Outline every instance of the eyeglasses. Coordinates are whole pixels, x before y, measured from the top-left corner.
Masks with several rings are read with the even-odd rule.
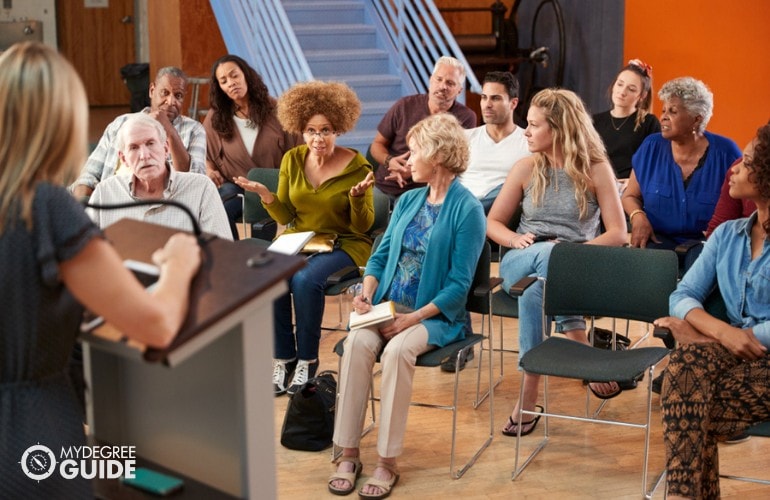
[[[312,137],[314,136],[319,137],[326,138],[335,133],[335,131],[327,128],[324,128],[318,131],[312,128],[308,128],[302,133],[308,137]]]

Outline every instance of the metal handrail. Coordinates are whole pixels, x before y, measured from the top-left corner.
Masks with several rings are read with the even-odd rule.
[[[262,0],[258,2],[247,0],[209,0],[217,21],[225,43],[229,51],[243,57],[262,77],[271,95],[280,95],[293,84],[299,81],[308,81],[314,79],[304,54],[296,37],[280,0]]]
[[[302,51],[280,0],[209,0],[228,50],[242,57],[260,73],[272,95],[280,95],[294,83],[315,79]],[[401,77],[405,79],[404,85],[405,93],[427,93],[429,80],[436,60],[443,55],[455,57],[465,66],[467,85],[472,92],[481,93],[481,86],[472,69],[432,0],[371,0],[385,34],[386,41],[392,45],[390,53],[401,59],[395,62]],[[459,100],[465,100],[462,93]]]
[[[443,55],[455,57],[465,66],[468,87],[472,92],[481,93],[481,86],[474,73],[433,1],[427,0],[372,0],[376,11],[386,28],[387,38],[401,56],[400,69],[418,92],[423,93],[428,91],[428,82],[436,60]]]

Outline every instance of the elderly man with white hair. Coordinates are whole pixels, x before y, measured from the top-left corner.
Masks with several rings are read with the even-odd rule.
[[[203,232],[232,241],[232,235],[224,208],[215,185],[208,177],[196,173],[178,172],[172,168],[167,160],[169,149],[165,130],[158,121],[143,113],[136,113],[129,117],[120,129],[117,139],[118,156],[127,169],[99,183],[90,199],[90,204],[105,205],[127,203],[143,200],[170,200],[181,203],[190,209]],[[187,214],[180,208],[160,202],[156,204],[134,206],[110,210],[88,208],[88,214],[102,229],[126,217],[189,231],[193,229],[192,222]]]

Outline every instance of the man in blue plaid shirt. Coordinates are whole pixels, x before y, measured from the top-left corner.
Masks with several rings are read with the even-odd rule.
[[[148,114],[162,124],[168,137],[170,162],[175,171],[205,174],[206,141],[204,128],[200,122],[180,114],[187,88],[187,77],[181,69],[174,67],[165,67],[159,70],[149,89],[151,105],[140,112]],[[73,194],[78,198],[88,198],[96,186],[102,180],[120,171],[121,165],[115,145],[116,137],[121,126],[131,114],[120,115],[108,126],[95,149],[89,157],[81,172],[79,177],[71,187]]]

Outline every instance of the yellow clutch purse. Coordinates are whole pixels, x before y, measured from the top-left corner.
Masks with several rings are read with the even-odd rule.
[[[329,233],[318,233],[313,236],[305,245],[300,252],[308,254],[332,252],[336,246],[337,240],[337,235]]]

